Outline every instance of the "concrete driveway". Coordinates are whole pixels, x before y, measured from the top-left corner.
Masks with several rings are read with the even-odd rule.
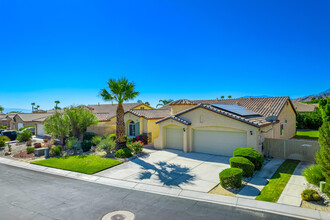
[[[178,187],[182,189],[193,190],[203,192],[208,192],[219,183],[219,174],[222,170],[230,167],[229,162],[229,157],[223,156],[217,156],[208,154],[194,153],[185,153],[181,151],[171,150],[147,150],[148,155],[143,156],[115,167],[105,170],[93,175],[135,182],[174,188]]]

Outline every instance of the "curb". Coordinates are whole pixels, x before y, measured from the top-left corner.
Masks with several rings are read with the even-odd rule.
[[[198,201],[208,202],[247,209],[271,213],[287,216],[305,219],[310,219],[325,220],[330,219],[330,213],[293,206],[281,204],[260,201],[237,197],[233,197],[211,194],[195,191],[185,190],[175,187],[171,188],[128,181],[96,176],[69,171],[36,165],[0,157],[0,163],[3,164],[17,167],[34,171],[65,177],[100,184],[122,188],[146,192],[175,197],[188,199]]]

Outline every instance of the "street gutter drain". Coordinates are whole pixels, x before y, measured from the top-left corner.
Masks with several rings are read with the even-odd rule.
[[[132,213],[128,211],[124,211],[120,210],[121,211],[117,211],[111,212],[107,214],[102,217],[102,220],[133,220],[135,219],[135,215]]]

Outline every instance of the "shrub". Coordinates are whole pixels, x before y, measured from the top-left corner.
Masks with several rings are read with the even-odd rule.
[[[330,121],[325,121],[319,130],[319,137],[318,141],[320,145],[320,151],[316,153],[316,160],[317,164],[319,164],[322,170],[323,176],[328,177],[330,177],[330,140]]]
[[[131,144],[131,148],[132,150],[135,154],[140,153],[142,152],[143,148],[143,144],[141,142],[137,141],[138,142],[134,142]]]
[[[76,137],[72,136],[74,137],[67,138],[65,142],[66,142],[66,146],[68,149],[72,149],[76,151],[78,149],[81,147],[81,144]]]
[[[83,137],[83,141],[90,140],[91,141],[96,135],[97,137],[97,134],[92,132],[85,132]]]
[[[122,158],[128,158],[132,156],[133,156],[131,152],[128,148],[122,148],[124,149],[119,149],[117,152],[116,150],[115,157]]]
[[[57,145],[59,146],[56,146],[52,148],[51,149],[51,154],[57,156],[59,156],[61,154],[62,150],[62,146],[61,145]]]
[[[134,139],[133,141],[133,138],[127,138],[126,145],[129,146],[133,143]]]
[[[233,156],[236,157],[243,157],[249,160],[255,165],[255,169],[258,170],[260,170],[263,164],[264,160],[264,157],[256,150],[252,148],[254,147],[248,148],[241,148],[239,147],[234,150]]]
[[[239,168],[228,168],[219,173],[220,180],[220,183],[222,187],[226,188],[230,187],[231,188],[237,188],[241,187],[242,183],[243,170]]]
[[[110,136],[111,140],[116,141],[116,134],[110,134]],[[125,134],[125,140],[127,140],[127,136]]]
[[[28,154],[33,153],[35,148],[33,147],[28,147],[27,146],[26,151]]]
[[[143,143],[144,145],[148,144],[148,137],[145,135],[140,135],[136,137],[132,140],[135,141],[139,141]]]
[[[83,152],[86,152],[90,150],[93,144],[94,143],[90,140],[84,140],[81,144],[81,145]]]
[[[114,149],[115,151],[115,140],[110,136],[112,135],[108,135],[104,140],[103,138],[97,146],[98,149],[101,150],[106,151],[106,153],[111,153]]]
[[[102,137],[98,136],[96,136],[92,138],[92,143],[97,146],[102,140]]]
[[[330,197],[330,178],[328,178],[327,177],[326,182],[324,189],[324,193],[328,196],[329,199]]]
[[[0,147],[5,147],[5,142],[7,142],[11,140],[6,136],[0,136]]]
[[[308,183],[313,184],[319,187],[320,183],[320,181],[324,181],[325,179],[325,177],[323,176],[321,167],[318,165],[313,165],[307,168],[303,171],[303,175]]]
[[[243,171],[243,176],[247,176],[248,177],[252,176],[255,168],[254,164],[249,160],[243,157],[234,157],[230,158],[230,166],[233,168],[241,168]]]
[[[27,129],[23,131],[17,135],[17,140],[20,142],[25,142],[31,140],[32,140],[32,131],[31,129]]]
[[[317,201],[321,199],[320,196],[316,190],[310,189],[305,189],[301,194],[301,196],[302,200],[307,201]]]

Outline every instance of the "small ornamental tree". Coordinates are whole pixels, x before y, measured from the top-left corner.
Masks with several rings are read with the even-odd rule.
[[[328,177],[330,177],[330,122],[324,122],[320,129],[319,130],[319,137],[320,151],[316,153],[316,160],[317,164],[321,167],[323,175],[327,178]]]
[[[66,136],[69,135],[70,132],[69,127],[69,122],[66,116],[65,115],[58,112],[55,113],[55,114],[46,119],[46,120],[44,123],[44,128],[47,134],[51,134],[53,137],[61,139],[60,140],[61,144],[63,144],[63,141]]]

